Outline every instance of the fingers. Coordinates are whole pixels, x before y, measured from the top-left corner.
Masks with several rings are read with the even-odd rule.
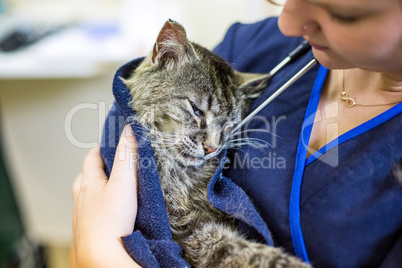
[[[95,147],[89,151],[84,160],[83,167],[82,171],[85,179],[89,178],[90,179],[107,179],[106,175],[104,171],[104,164],[100,154],[100,149],[99,147]]]
[[[76,201],[78,197],[80,190],[83,176],[81,172],[76,178],[74,182],[73,183],[72,188],[72,192],[73,200]]]
[[[110,180],[124,180],[132,182],[136,181],[136,177],[137,157],[137,143],[133,133],[130,125],[127,125],[123,130],[119,143],[117,147],[116,153],[112,170]]]
[[[136,181],[137,146],[136,140],[134,136],[130,125],[126,125],[123,131],[117,147],[114,162],[111,178],[121,180]],[[83,164],[82,173],[78,175],[73,184],[72,189],[72,194],[75,202],[77,199],[84,180],[86,184],[91,182],[90,181],[96,180],[107,181],[107,177],[104,171],[104,164],[100,154],[100,148],[97,147],[90,150],[86,156]]]
[[[114,246],[120,237],[132,233],[134,228],[137,210],[137,182],[136,177],[137,144],[130,126],[126,126],[122,134],[117,148],[113,168],[108,182],[104,170],[104,165],[101,157],[99,148],[92,149],[85,158],[83,166],[82,173],[78,175],[72,186],[72,192],[74,200],[73,221],[72,225],[73,233],[73,240],[75,248],[72,248],[72,253],[71,258],[73,265],[76,258],[78,267],[88,267],[80,263],[88,264],[87,259],[92,264],[94,260],[101,260],[101,257],[108,256],[108,254],[99,254],[99,250],[93,250],[96,248],[108,252],[110,256],[116,256],[113,250]],[[121,244],[117,244],[117,248],[128,256]],[[127,265],[116,265],[119,267],[130,267]],[[128,261],[133,262],[129,256]],[[95,252],[95,256],[90,254]]]
[[[100,147],[92,148],[85,157],[82,169],[82,172],[78,175],[73,183],[72,188],[72,194],[74,202],[77,202],[83,184],[86,185],[91,184],[91,182],[98,180],[106,182],[107,181],[107,177],[105,173],[103,168],[104,166],[103,161],[100,155]]]

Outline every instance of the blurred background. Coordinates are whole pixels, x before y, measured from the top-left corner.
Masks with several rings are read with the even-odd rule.
[[[278,8],[260,0],[56,0],[0,0],[0,267],[69,267],[68,257],[72,234],[71,230],[72,208],[71,185],[76,176],[80,172],[83,158],[88,149],[98,145],[104,121],[113,100],[111,85],[115,70],[124,63],[147,54],[151,49],[158,33],[164,22],[170,18],[179,22],[186,28],[189,39],[211,49],[218,44],[231,24],[238,21],[250,23],[278,13]]]

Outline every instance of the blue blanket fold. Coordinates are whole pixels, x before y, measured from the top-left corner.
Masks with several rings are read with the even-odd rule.
[[[136,114],[130,105],[131,96],[129,91],[120,78],[127,78],[143,59],[137,59],[126,64],[117,71],[113,83],[113,92],[116,100],[105,122],[101,144],[101,154],[105,163],[105,171],[109,175],[112,168],[116,147],[122,130],[126,124],[130,123],[139,144],[138,181],[139,192],[138,197],[138,212],[133,234],[122,238],[123,244],[130,255],[141,267],[189,267],[188,263],[182,258],[182,251],[178,244],[173,241],[170,229],[162,192],[159,181],[154,155],[149,141],[143,137],[147,132],[131,118]],[[211,180],[208,190],[208,196],[212,205],[224,212],[233,216],[239,220],[241,229],[248,237],[268,244],[273,246],[271,234],[244,191],[227,178],[221,175],[225,163],[223,161]]]

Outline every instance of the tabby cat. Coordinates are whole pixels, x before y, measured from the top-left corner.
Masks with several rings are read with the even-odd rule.
[[[269,75],[255,75],[236,72],[221,58],[197,44],[188,41],[184,28],[176,22],[169,20],[165,24],[159,34],[153,50],[133,72],[130,78],[124,81],[132,95],[132,106],[136,113],[136,119],[148,130],[157,163],[158,172],[174,240],[182,247],[185,259],[193,266],[200,267],[308,267],[308,265],[293,257],[284,254],[280,249],[271,247],[244,239],[236,229],[236,220],[213,207],[208,200],[207,193],[208,184],[219,164],[218,158],[230,136],[232,130],[242,119],[246,113],[250,99],[256,97],[266,85]]]

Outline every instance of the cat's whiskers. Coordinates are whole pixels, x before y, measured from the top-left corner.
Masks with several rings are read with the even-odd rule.
[[[239,149],[239,147],[244,146],[250,146],[254,148],[261,149],[259,150],[264,151],[265,148],[270,147],[274,149],[272,145],[268,142],[265,140],[257,138],[252,138],[248,137],[247,138],[247,134],[252,133],[266,133],[275,137],[279,137],[279,136],[272,132],[268,130],[262,129],[245,129],[241,130],[237,130],[236,132],[232,133],[231,134],[229,138],[225,144],[225,148],[230,149]],[[246,137],[242,137],[242,136],[246,136]]]
[[[184,149],[180,150],[178,154],[176,156],[174,160],[177,161],[177,159],[183,155],[184,155]]]
[[[177,154],[173,160],[173,161],[177,163],[177,162],[181,162],[179,160],[180,157],[184,157],[185,151],[185,149],[181,149],[183,150],[180,150],[178,154]],[[173,167],[175,171],[177,171],[179,167],[178,165],[172,165],[172,167]]]
[[[232,139],[228,140],[225,144],[225,148],[230,149],[237,149],[238,147],[245,146],[250,146],[254,148],[260,149],[260,150],[264,151],[265,148],[270,147],[273,149],[274,149],[270,143],[264,140],[257,138],[238,138],[236,139]]]
[[[164,132],[154,129],[144,126],[144,130],[142,131],[146,132],[147,130],[147,136],[152,136],[152,142],[156,144],[167,146],[167,147],[172,148],[172,146],[178,146],[178,142],[182,137],[182,135],[172,132]]]
[[[179,142],[178,142],[181,137],[181,135],[175,133],[163,132],[153,129],[150,128],[146,126],[141,126],[143,127],[136,127],[134,131],[138,134],[140,139],[152,142],[152,144],[156,145],[159,147],[165,148],[170,150],[174,150],[180,148]]]
[[[275,137],[280,137],[280,136],[268,130],[260,129],[246,129],[244,130],[239,131],[241,130],[239,130],[233,133],[231,133],[231,136],[238,136],[243,134],[252,133],[250,132],[255,133],[257,132],[262,133],[266,133],[271,135]]]

